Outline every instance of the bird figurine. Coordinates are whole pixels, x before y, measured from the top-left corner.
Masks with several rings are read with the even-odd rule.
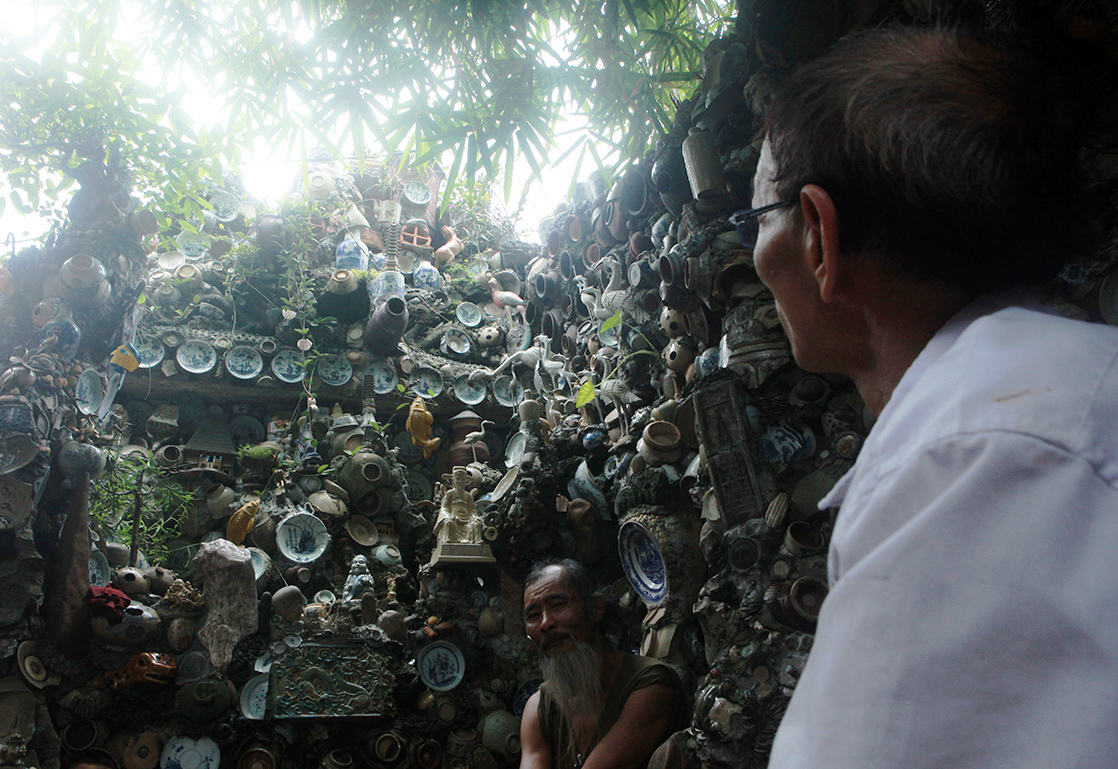
[[[462,442],[470,448],[473,454],[474,462],[477,462],[477,444],[484,441],[487,429],[497,426],[495,422],[488,420],[482,421],[480,430],[469,433],[464,437]]]
[[[527,302],[517,294],[511,291],[505,290],[499,281],[495,278],[490,278],[489,283],[492,299],[498,308],[511,314],[513,308],[519,311],[526,324],[526,308]]]
[[[432,437],[432,426],[434,419],[422,397],[416,397],[409,409],[409,413],[405,423],[405,428],[412,436],[413,445],[423,448],[424,460],[429,459],[432,454],[437,451],[441,443],[441,438]]]

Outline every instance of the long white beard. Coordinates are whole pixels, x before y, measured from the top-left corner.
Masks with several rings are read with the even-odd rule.
[[[571,651],[541,660],[541,674],[548,683],[550,692],[559,710],[560,715],[566,722],[570,729],[576,753],[585,757],[600,735],[596,734],[604,705],[604,693],[601,675],[601,658],[597,648],[588,643],[575,641]]]

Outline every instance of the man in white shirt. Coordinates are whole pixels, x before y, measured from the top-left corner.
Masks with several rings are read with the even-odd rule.
[[[773,102],[755,182],[756,268],[773,293],[796,359],[804,370],[850,375],[870,410],[879,416],[855,465],[820,506],[840,506],[830,550],[830,593],[822,609],[813,650],[775,740],[770,768],[1118,767],[1118,370],[1118,328],[1072,321],[1046,312],[1015,285],[1046,282],[1081,247],[1083,205],[1074,146],[1058,123],[1074,114],[1051,100],[1060,92],[1044,68],[1020,54],[951,31],[889,29],[859,34],[793,74]]]

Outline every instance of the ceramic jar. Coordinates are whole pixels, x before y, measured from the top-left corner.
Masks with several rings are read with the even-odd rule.
[[[75,480],[83,473],[88,473],[91,478],[96,478],[103,472],[106,462],[105,453],[98,447],[75,440],[71,440],[62,447],[56,458],[56,464],[66,478],[70,480]]]
[[[203,278],[201,270],[195,264],[187,263],[178,266],[174,271],[173,276],[180,291],[183,295],[190,296],[199,291],[203,285]]]
[[[507,760],[512,760],[520,754],[521,748],[519,735],[520,729],[520,723],[518,717],[507,711],[499,710],[491,712],[481,719],[478,730],[480,734],[482,744],[492,752]]]
[[[180,688],[176,696],[176,705],[180,713],[188,719],[198,723],[204,723],[215,720],[229,710],[236,700],[236,691],[231,681],[206,678],[187,683]]]
[[[306,599],[299,587],[294,584],[289,584],[275,592],[272,596],[272,609],[277,616],[286,621],[295,621],[302,615],[303,609],[306,604]]]
[[[345,750],[337,749],[333,749],[324,755],[318,765],[320,769],[353,769],[355,762],[353,756]]]
[[[690,341],[680,337],[674,339],[664,348],[662,356],[667,367],[678,376],[683,376],[695,358],[695,351]]]
[[[93,617],[91,628],[94,635],[103,640],[119,646],[140,646],[153,640],[161,634],[162,622],[154,609],[133,600],[124,611],[122,621],[111,625],[106,617]]]
[[[78,254],[66,260],[62,265],[59,271],[59,276],[64,287],[75,297],[91,298],[96,295],[101,285],[105,282],[107,273],[104,265],[98,260],[87,254]]]
[[[346,490],[351,500],[356,501],[361,499],[367,494],[389,483],[392,477],[390,468],[385,460],[376,453],[369,451],[359,451],[351,456],[342,467],[338,474],[338,483]]]
[[[727,189],[721,161],[713,136],[710,131],[692,128],[682,146],[683,157],[687,175],[692,194],[698,201],[697,207],[701,213],[708,214],[718,212],[727,196]]]
[[[387,356],[396,353],[399,342],[408,325],[409,313],[405,302],[400,296],[391,296],[376,307],[369,317],[364,334],[365,347],[374,355]]]
[[[416,288],[434,292],[441,290],[441,276],[438,269],[429,261],[422,258],[414,268],[412,273],[413,283]]]
[[[212,519],[219,520],[225,518],[233,511],[232,509],[236,496],[234,490],[222,484],[215,484],[206,493],[206,505]]]
[[[669,422],[654,420],[646,426],[638,443],[638,452],[645,460],[648,466],[654,467],[675,462],[682,456],[682,443],[680,431],[675,425]]]

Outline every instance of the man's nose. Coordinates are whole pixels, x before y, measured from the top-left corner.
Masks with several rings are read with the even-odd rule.
[[[541,612],[540,627],[541,632],[545,634],[550,630],[556,626],[556,622],[550,612],[546,611]]]

